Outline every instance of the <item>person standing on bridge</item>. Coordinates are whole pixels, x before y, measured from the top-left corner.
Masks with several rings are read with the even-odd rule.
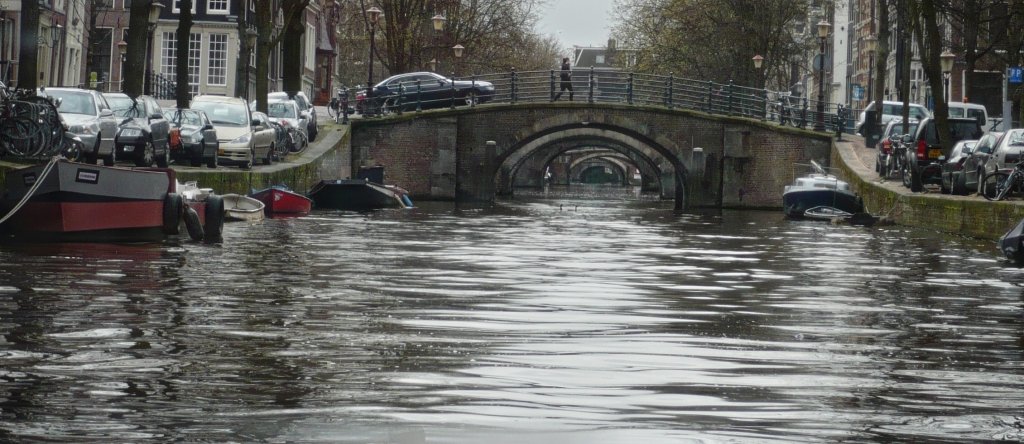
[[[568,57],[564,57],[562,60],[560,75],[560,91],[555,95],[553,100],[557,101],[560,98],[564,91],[569,90],[569,100],[572,101],[573,99],[574,92],[571,80],[571,74],[572,76],[571,68]]]

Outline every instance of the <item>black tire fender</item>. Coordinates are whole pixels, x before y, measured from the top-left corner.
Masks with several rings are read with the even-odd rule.
[[[169,193],[165,195],[163,206],[163,232],[168,235],[175,235],[179,234],[179,230],[183,209],[183,201],[182,196],[176,193]]]
[[[197,241],[204,239],[204,230],[197,211],[191,207],[187,207],[185,211],[185,225],[189,235],[192,240]]]
[[[205,211],[205,220],[204,231],[206,234],[205,238],[206,242],[220,242],[222,235],[225,212],[223,198],[216,195],[207,196]]]

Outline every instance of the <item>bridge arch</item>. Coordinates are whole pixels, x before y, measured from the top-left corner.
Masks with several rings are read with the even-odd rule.
[[[512,168],[511,177],[513,187],[539,187],[543,185],[542,179],[546,171],[552,171],[555,176],[552,183],[568,185],[569,172],[581,157],[573,157],[567,166],[557,161],[564,156],[581,156],[589,158],[596,156],[614,156],[642,171],[644,190],[657,191],[661,188],[661,171],[655,161],[627,147],[592,139],[568,138],[549,145],[543,150],[534,155],[525,157]]]
[[[675,208],[685,207],[687,171],[684,162],[675,154],[682,151],[674,142],[664,137],[645,134],[635,129],[646,127],[641,123],[622,118],[606,121],[579,120],[577,115],[554,115],[553,117],[538,120],[528,128],[520,130],[505,152],[498,156],[499,166],[494,176],[495,187],[499,194],[512,195],[515,173],[526,159],[551,146],[566,141],[592,141],[644,158],[658,174],[661,197],[675,200]]]
[[[541,103],[491,104],[453,110],[436,110],[352,121],[350,136],[316,173],[324,178],[353,177],[361,166],[384,166],[386,180],[408,189],[414,199],[489,202],[513,189],[513,178],[533,167],[524,160],[537,155],[548,160],[569,148],[599,145],[631,157],[664,198],[673,198],[678,206],[749,208],[778,208],[784,186],[792,182],[793,164],[816,160],[826,165],[830,163],[831,141],[830,136],[741,117],[715,115],[690,110],[603,103]]]

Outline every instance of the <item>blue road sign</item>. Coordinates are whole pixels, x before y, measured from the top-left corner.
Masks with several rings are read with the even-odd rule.
[[[1008,82],[1012,84],[1017,84],[1024,83],[1024,68],[1018,66],[1008,68]]]
[[[864,100],[864,89],[861,85],[857,84],[852,84],[852,100]]]

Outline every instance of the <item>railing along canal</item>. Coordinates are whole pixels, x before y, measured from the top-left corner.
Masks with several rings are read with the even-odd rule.
[[[816,99],[782,92],[736,85],[732,82],[722,83],[677,77],[672,74],[664,75],[637,73],[619,70],[589,68],[574,70],[572,82],[575,102],[606,103],[694,110],[716,115],[736,116],[777,122],[783,125],[838,133],[852,130],[851,110],[840,104],[827,102],[819,103]],[[369,115],[422,111],[431,108],[453,108],[457,106],[474,106],[478,103],[535,103],[554,102],[561,85],[557,70],[486,74],[454,78],[470,84],[474,93],[463,94],[450,83],[441,88],[422,81],[399,84],[397,92],[375,97]],[[350,89],[342,89],[340,94],[353,94],[357,108],[362,107],[364,88],[357,87]],[[494,93],[490,96],[479,96],[479,86],[486,83],[494,85]],[[557,101],[569,101],[569,96],[566,91]]]

